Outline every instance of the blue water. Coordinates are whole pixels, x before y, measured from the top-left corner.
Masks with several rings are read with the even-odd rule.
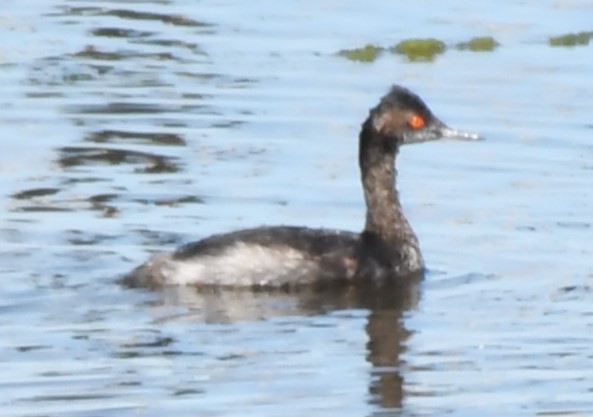
[[[588,416],[593,414],[592,248],[593,219],[591,46],[550,47],[549,37],[591,30],[592,5],[587,1],[417,2],[292,2],[7,1],[2,4],[0,59],[0,194],[3,200],[0,222],[0,415],[21,416],[186,416],[364,416]],[[154,292],[119,288],[113,281],[154,252],[218,232],[264,224],[292,224],[360,230],[365,214],[356,165],[356,137],[367,112],[392,83],[404,84],[420,94],[447,124],[483,134],[485,141],[430,143],[403,148],[398,161],[400,194],[430,270],[422,284],[396,291],[285,294],[222,291],[204,294],[178,289]],[[371,63],[350,62],[336,52],[372,43],[385,48],[413,37],[440,39],[450,47],[431,62],[414,62],[387,52]],[[486,34],[501,43],[493,52],[458,51],[452,45]]]

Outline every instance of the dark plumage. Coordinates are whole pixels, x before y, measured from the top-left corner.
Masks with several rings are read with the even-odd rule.
[[[367,211],[365,227],[362,233],[284,226],[255,228],[214,236],[182,246],[173,253],[157,254],[125,276],[121,281],[128,286],[159,287],[165,285],[229,286],[246,287],[285,287],[376,279],[395,278],[423,271],[424,265],[417,238],[404,215],[395,186],[396,171],[395,158],[401,145],[447,137],[474,139],[478,136],[453,130],[436,118],[422,100],[404,87],[394,86],[370,112],[362,127],[359,137],[359,163]]]

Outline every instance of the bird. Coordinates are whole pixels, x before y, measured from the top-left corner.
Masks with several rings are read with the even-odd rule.
[[[366,219],[362,232],[311,228],[303,226],[263,226],[215,235],[181,246],[174,251],[154,254],[145,262],[123,276],[119,282],[129,287],[157,288],[167,286],[266,288],[295,288],[401,279],[412,274],[422,274],[425,266],[418,239],[404,213],[396,186],[396,159],[401,145],[447,138],[478,140],[479,135],[451,128],[436,117],[422,99],[406,87],[394,84],[375,107],[371,108],[361,127],[358,144],[358,162],[366,207]]]

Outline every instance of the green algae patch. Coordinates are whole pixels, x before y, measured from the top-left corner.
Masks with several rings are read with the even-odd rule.
[[[485,52],[492,51],[500,45],[494,38],[489,36],[483,37],[475,37],[468,41],[459,43],[456,46],[457,49],[462,50],[467,50],[477,52]]]
[[[383,48],[370,44],[368,44],[363,47],[359,48],[342,50],[338,52],[338,55],[342,56],[351,61],[364,62],[372,62],[376,60],[379,55],[383,52]]]
[[[593,31],[584,31],[586,32],[571,33],[557,36],[549,38],[549,42],[550,46],[557,47],[568,47],[577,46],[588,45],[593,38]]]
[[[425,39],[408,39],[402,41],[390,48],[391,52],[407,56],[410,61],[432,61],[438,55],[443,53],[446,48],[444,42],[433,38],[427,38]]]

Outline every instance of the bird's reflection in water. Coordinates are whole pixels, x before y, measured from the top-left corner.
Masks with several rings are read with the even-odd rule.
[[[380,285],[370,284],[318,290],[306,289],[297,291],[261,290],[254,291],[223,289],[201,289],[189,290],[183,287],[168,287],[163,290],[163,298],[158,301],[167,306],[184,306],[188,310],[180,316],[173,317],[169,316],[165,320],[183,320],[217,323],[230,323],[257,320],[281,316],[302,316],[323,315],[339,310],[366,309],[369,313],[365,327],[368,339],[366,360],[372,365],[369,377],[369,402],[381,410],[378,415],[382,415],[388,409],[393,411],[401,408],[404,396],[402,376],[400,366],[402,360],[400,356],[405,351],[406,343],[411,333],[406,327],[402,318],[405,313],[415,308],[419,302],[421,276],[417,275],[393,282],[387,282]]]

